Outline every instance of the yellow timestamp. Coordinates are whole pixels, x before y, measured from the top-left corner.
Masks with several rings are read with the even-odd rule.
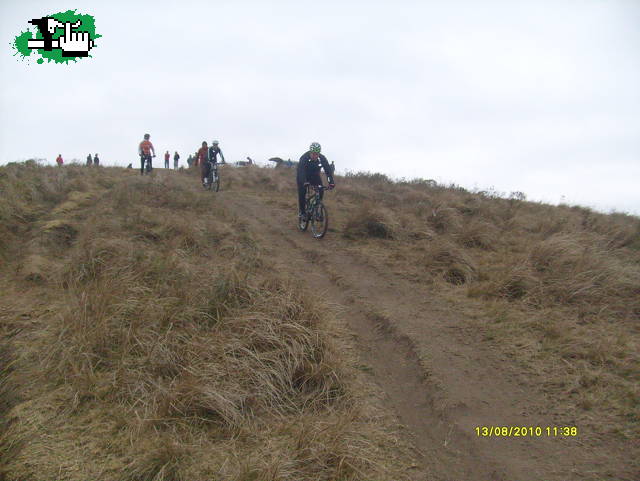
[[[578,436],[578,428],[575,426],[476,426],[475,430],[478,437],[574,437]]]

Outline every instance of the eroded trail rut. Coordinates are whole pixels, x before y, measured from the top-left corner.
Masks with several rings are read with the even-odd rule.
[[[476,436],[475,426],[547,426],[570,425],[571,419],[555,419],[547,413],[545,399],[514,368],[510,361],[502,358],[480,342],[478,334],[440,302],[416,284],[391,273],[381,272],[350,254],[344,248],[344,240],[337,232],[329,232],[321,242],[296,230],[292,211],[263,204],[257,196],[230,191],[217,194],[227,207],[252,226],[252,232],[264,237],[269,256],[279,269],[286,272],[333,303],[355,335],[363,363],[369,367],[374,380],[386,394],[385,401],[405,427],[406,435],[418,452],[422,466],[415,470],[414,478],[454,481],[471,480],[507,480],[511,481],[601,479],[602,467],[625,462],[622,455],[596,449],[579,438],[520,437],[490,438]]]

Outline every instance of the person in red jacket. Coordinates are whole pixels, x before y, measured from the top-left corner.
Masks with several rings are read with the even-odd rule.
[[[201,180],[203,184],[206,176],[206,167],[205,163],[207,162],[208,158],[208,149],[207,142],[203,140],[202,147],[198,150],[197,157],[197,165],[199,165],[201,169]]]
[[[57,164],[58,166],[62,166],[63,164],[63,159],[60,153],[56,159]]]
[[[164,156],[165,165],[165,169],[169,169],[169,165],[170,155],[169,151],[167,150]]]

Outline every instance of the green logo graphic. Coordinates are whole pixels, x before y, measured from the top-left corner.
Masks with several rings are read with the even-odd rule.
[[[37,57],[37,64],[43,64],[45,59],[49,62],[62,63],[75,62],[80,58],[92,57],[89,53],[96,46],[95,39],[102,37],[95,32],[95,18],[90,15],[77,13],[74,9],[59,13],[51,14],[41,18],[32,19],[28,23],[34,26],[35,33],[29,29],[20,33],[10,45],[15,51],[14,55],[23,60]]]

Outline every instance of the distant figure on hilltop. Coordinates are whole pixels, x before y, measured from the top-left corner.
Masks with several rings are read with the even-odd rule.
[[[62,166],[64,162],[62,157],[60,153],[56,159],[56,162],[58,166]]]
[[[175,151],[174,158],[174,169],[177,170],[179,165],[179,161],[180,157],[177,151]]]
[[[139,145],[138,152],[140,156],[141,162],[141,175],[145,174],[144,173],[145,161],[148,161],[149,165],[149,171],[153,170],[152,169],[152,157],[155,157],[155,150],[152,143],[150,141],[150,134],[145,134],[144,139]]]
[[[165,169],[169,169],[170,154],[168,150],[165,153],[164,157],[165,165]]]
[[[92,158],[91,154],[90,153],[87,157],[86,161],[86,165],[89,166],[91,166],[93,161]]]
[[[188,168],[191,168],[193,165],[193,156],[190,154],[187,160],[188,166]]]
[[[93,163],[95,166],[99,166],[99,161],[100,163],[98,156],[98,154],[96,153],[93,159]]]

